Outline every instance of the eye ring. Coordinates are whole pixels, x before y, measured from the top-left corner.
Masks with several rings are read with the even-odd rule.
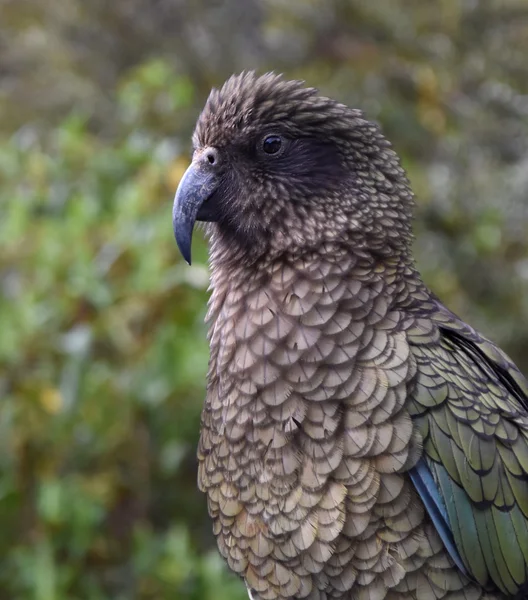
[[[263,139],[261,143],[261,148],[264,154],[271,156],[275,156],[279,155],[282,151],[284,147],[284,140],[281,135],[275,134],[267,134]]]

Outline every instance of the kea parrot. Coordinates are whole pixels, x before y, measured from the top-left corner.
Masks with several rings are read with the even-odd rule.
[[[423,283],[412,253],[413,193],[398,157],[378,127],[360,112],[319,94],[317,90],[273,73],[233,75],[220,89],[213,89],[198,119],[193,137],[194,157],[178,186],[173,205],[173,229],[181,253],[189,264],[194,222],[202,221],[209,241],[211,290],[208,312],[210,355],[198,453],[198,484],[206,496],[217,544],[230,569],[242,578],[252,600],[308,599],[313,600],[493,600],[528,597],[528,382],[506,354],[451,312]]]

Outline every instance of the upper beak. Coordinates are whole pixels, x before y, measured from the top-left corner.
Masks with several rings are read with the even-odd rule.
[[[191,244],[193,228],[196,220],[215,221],[213,207],[203,207],[204,203],[210,198],[219,185],[219,178],[214,165],[203,159],[203,156],[193,161],[182,177],[175,195],[173,207],[173,227],[175,238],[181,253],[187,263],[191,265]]]

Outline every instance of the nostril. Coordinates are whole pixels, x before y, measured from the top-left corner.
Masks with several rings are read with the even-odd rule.
[[[214,165],[218,163],[218,158],[217,151],[213,148],[209,148],[205,153],[205,158],[210,165]]]

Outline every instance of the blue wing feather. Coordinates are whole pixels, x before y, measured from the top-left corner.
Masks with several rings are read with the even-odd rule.
[[[467,570],[456,548],[448,517],[445,506],[437,486],[424,458],[422,458],[409,472],[412,482],[422,501],[430,518],[451,558],[462,573],[469,577]]]

